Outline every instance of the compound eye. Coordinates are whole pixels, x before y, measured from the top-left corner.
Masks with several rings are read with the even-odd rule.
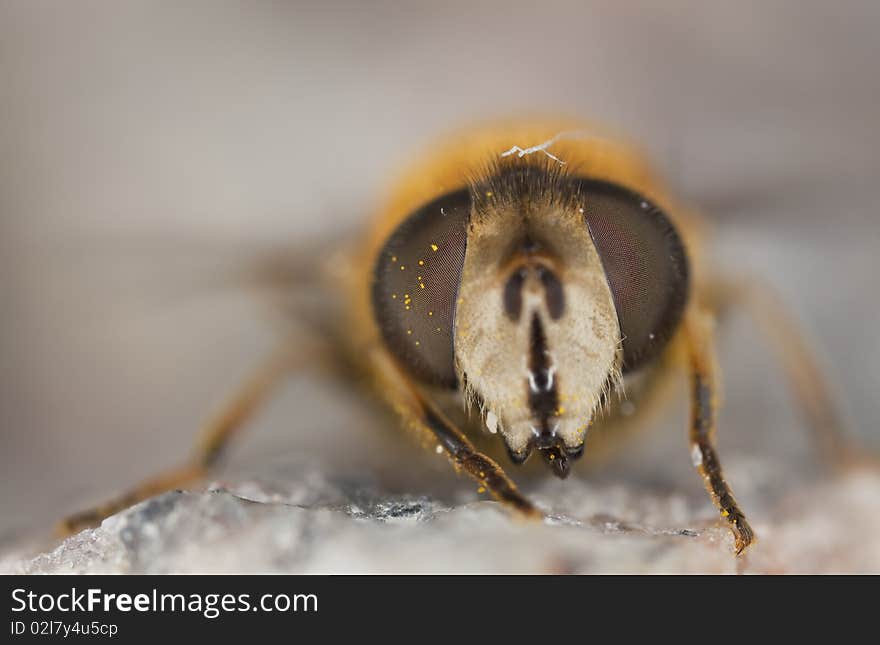
[[[413,376],[433,385],[456,387],[456,376],[454,366],[454,327],[456,304],[464,261],[471,204],[470,191],[466,188],[445,195],[420,208],[400,224],[382,248],[375,267],[372,297],[374,312],[383,338],[390,351]]]
[[[676,330],[687,300],[689,284],[688,262],[682,242],[673,225],[662,211],[639,195],[620,186],[603,181],[577,180],[579,197],[592,238],[602,262],[614,300],[623,339],[623,368],[625,372],[636,369],[652,359],[660,352]]]

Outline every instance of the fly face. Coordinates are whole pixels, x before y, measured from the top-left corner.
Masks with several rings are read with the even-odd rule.
[[[554,180],[527,170],[497,177],[480,190],[472,213],[458,307],[455,341],[457,368],[469,395],[482,403],[489,429],[500,432],[514,461],[523,462],[536,447],[559,476],[568,473],[568,456],[581,454],[586,430],[604,391],[620,380],[620,336],[613,298],[584,219],[573,201],[540,193],[540,183]]]
[[[666,217],[641,197],[620,186],[566,174],[557,166],[519,162],[495,168],[483,179],[431,202],[405,220],[384,245],[375,270],[373,305],[384,342],[403,368],[422,382],[461,389],[467,402],[480,408],[489,431],[501,435],[514,462],[523,463],[536,448],[557,476],[568,475],[571,460],[583,454],[586,432],[606,397],[622,386],[622,374],[654,358],[677,328],[688,293],[687,265],[682,243]]]

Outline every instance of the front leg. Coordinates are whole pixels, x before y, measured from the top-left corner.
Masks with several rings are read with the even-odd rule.
[[[429,404],[424,405],[420,421],[424,423],[437,439],[447,454],[454,467],[462,469],[483,486],[500,502],[517,513],[527,517],[542,517],[542,515],[528,499],[520,493],[516,486],[500,466],[488,456],[478,451],[462,432],[453,426],[451,422]]]
[[[755,536],[723,475],[720,461],[714,443],[716,420],[717,386],[715,374],[715,362],[711,329],[712,320],[707,313],[696,310],[689,314],[685,328],[691,395],[691,415],[689,432],[692,460],[703,479],[705,486],[713,501],[729,524],[734,536],[736,553],[740,555],[755,540]]]
[[[524,496],[498,463],[477,449],[473,444],[408,378],[383,351],[377,351],[372,362],[378,367],[376,375],[381,385],[380,390],[393,409],[401,416],[406,423],[424,437],[432,438],[441,446],[456,470],[462,470],[475,480],[497,500],[519,516],[531,518],[542,518],[543,514]]]

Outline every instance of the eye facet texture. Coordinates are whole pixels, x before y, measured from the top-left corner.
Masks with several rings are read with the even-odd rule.
[[[652,359],[661,351],[678,326],[687,300],[689,284],[689,274],[686,254],[681,240],[673,225],[662,211],[637,194],[617,185],[602,181],[576,179],[578,195],[594,243],[601,259],[614,300],[623,339],[623,372],[636,369]]]
[[[456,387],[456,376],[454,366],[454,328],[455,312],[467,241],[467,229],[471,208],[471,198],[469,189],[462,189],[440,197],[411,214],[393,233],[381,251],[375,268],[372,294],[373,306],[382,337],[390,351],[413,376],[433,385]]]

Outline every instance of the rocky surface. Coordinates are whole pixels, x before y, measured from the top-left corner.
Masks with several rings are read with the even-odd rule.
[[[544,573],[633,573],[880,572],[880,519],[875,511],[880,497],[880,472],[862,471],[802,485],[751,516],[760,539],[745,558],[734,559],[729,531],[716,521],[706,501],[696,504],[677,494],[660,495],[621,484],[589,484],[585,480],[539,484],[534,498],[551,514],[542,524],[513,521],[497,504],[461,491],[458,500],[440,502],[430,497],[387,494],[367,480],[339,480],[290,466],[254,477],[242,477],[211,485],[202,492],[168,492],[108,519],[99,528],[83,531],[41,554],[19,547],[0,556],[0,573],[202,573],[211,572],[370,573],[465,572]],[[761,474],[761,468],[751,465],[751,472]]]

